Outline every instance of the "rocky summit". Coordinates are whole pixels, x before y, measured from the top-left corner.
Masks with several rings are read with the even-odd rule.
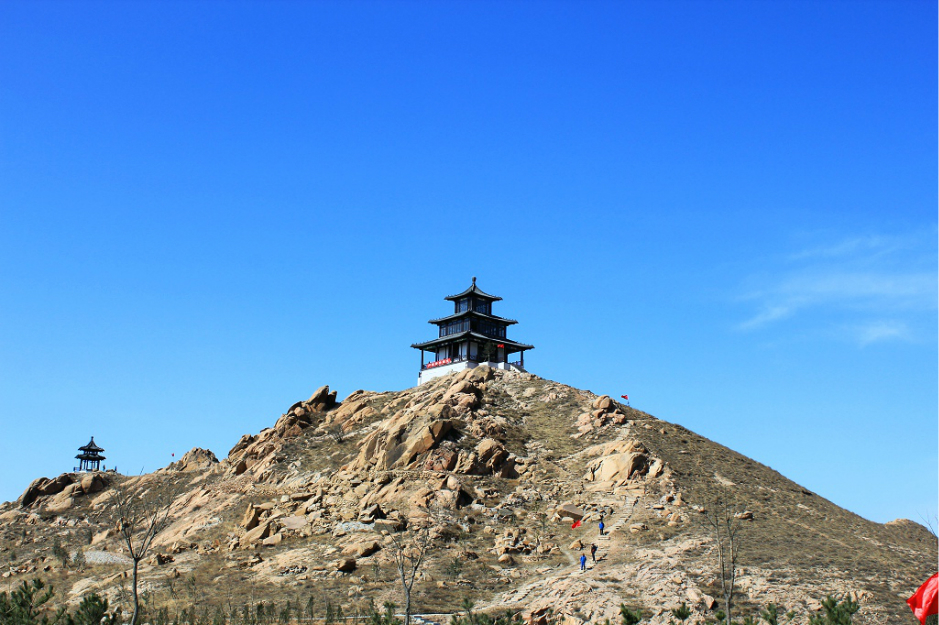
[[[399,392],[355,391],[340,403],[327,386],[293,405],[268,429],[241,437],[224,459],[197,448],[162,470],[132,478],[102,471],[35,479],[17,501],[0,505],[0,546],[5,582],[41,577],[56,587],[59,598],[75,603],[92,590],[126,606],[130,562],[113,515],[118,490],[148,498],[171,493],[168,523],[141,564],[141,590],[152,608],[186,603],[235,606],[259,601],[331,602],[353,615],[367,602],[402,601],[394,560],[396,545],[420,532],[432,541],[413,591],[415,613],[455,613],[467,597],[481,610],[518,611],[531,622],[595,623],[619,619],[620,604],[642,609],[650,623],[670,623],[670,610],[685,602],[692,612],[687,624],[712,619],[722,604],[716,544],[706,516],[720,506],[740,524],[735,614],[752,615],[771,602],[795,612],[794,622],[806,622],[827,595],[850,596],[860,604],[855,623],[908,623],[912,617],[904,601],[936,569],[936,538],[923,526],[905,519],[879,525],[844,510],[759,463],[681,427],[604,397],[521,372],[494,371],[483,365]],[[580,571],[580,555],[587,555],[586,570]],[[601,517],[608,531],[598,535]]]

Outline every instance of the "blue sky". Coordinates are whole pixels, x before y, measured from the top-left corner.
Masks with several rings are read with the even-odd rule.
[[[14,499],[34,477],[71,470],[76,449],[93,434],[122,473],[154,470],[195,445],[224,456],[240,435],[269,426],[291,404],[326,383],[344,396],[359,388],[395,391],[415,384],[419,354],[408,345],[434,336],[426,320],[448,312],[443,296],[463,290],[476,275],[481,287],[504,298],[494,312],[520,320],[509,337],[536,345],[525,361],[533,373],[599,393],[629,394],[634,406],[687,427],[761,461],[833,501],[876,522],[937,514],[937,51],[935,2],[902,2],[434,2],[83,2],[5,2],[0,5],[0,449],[0,499]]]

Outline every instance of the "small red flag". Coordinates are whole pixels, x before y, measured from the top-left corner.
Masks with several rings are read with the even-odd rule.
[[[572,529],[575,529],[581,526],[582,524],[580,520],[576,520],[572,525]]]
[[[500,348],[504,348],[504,344],[498,344],[497,347]]]
[[[628,401],[628,395],[624,395],[626,394],[620,396],[623,398],[623,399]]]
[[[930,577],[907,601],[916,618],[924,625],[928,616],[939,614],[939,572]]]

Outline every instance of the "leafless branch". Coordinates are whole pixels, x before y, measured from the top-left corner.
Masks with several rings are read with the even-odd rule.
[[[404,625],[410,625],[412,589],[432,543],[431,533],[429,527],[420,527],[407,535],[389,534],[392,542],[392,554],[398,574],[404,596],[405,620]]]
[[[140,614],[140,604],[138,592],[138,574],[139,564],[150,550],[157,535],[168,525],[170,509],[180,489],[171,483],[156,492],[133,488],[127,481],[119,482],[115,479],[112,483],[111,518],[133,563],[132,587],[134,610],[130,625],[137,625]]]
[[[738,514],[740,510],[732,504],[718,498],[707,508],[702,513],[705,523],[714,539],[718,562],[718,571],[724,603],[725,617],[728,623],[732,622],[731,611],[737,576],[737,570],[742,522]]]
[[[935,538],[939,538],[939,535],[937,535],[937,529],[939,529],[939,523],[937,523],[937,515],[923,514],[919,514],[923,524],[926,528],[932,535]]]

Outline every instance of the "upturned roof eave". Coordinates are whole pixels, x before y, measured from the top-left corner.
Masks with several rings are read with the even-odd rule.
[[[75,456],[76,459],[85,460],[104,460],[107,458],[99,454],[86,453],[82,454],[79,454]]]
[[[500,343],[505,345],[507,350],[511,353],[516,351],[529,350],[534,349],[534,346],[520,343],[504,338],[491,337],[470,331],[459,333],[443,337],[420,343],[412,344],[411,347],[417,349],[427,349],[430,347],[469,338]]]
[[[433,324],[443,323],[457,318],[472,315],[478,316],[478,317],[504,323],[507,325],[511,325],[519,323],[515,320],[471,310],[467,310],[441,318],[433,319],[429,320],[428,323]]]
[[[461,293],[445,297],[445,300],[452,301],[469,295],[473,295],[494,301],[502,301],[501,297],[488,294],[479,289],[474,281],[470,287]]]

